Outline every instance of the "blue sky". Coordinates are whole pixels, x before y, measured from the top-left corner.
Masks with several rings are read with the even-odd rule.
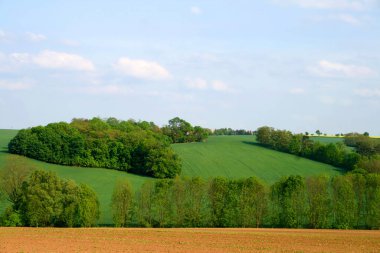
[[[226,127],[252,129],[265,125],[299,132],[320,130],[331,134],[357,131],[380,136],[380,0],[296,0],[224,1],[218,0],[184,1],[22,1],[0,0],[0,128],[24,128],[59,121],[69,121],[75,117],[110,117],[154,121],[161,126],[176,115],[194,124],[212,128]]]

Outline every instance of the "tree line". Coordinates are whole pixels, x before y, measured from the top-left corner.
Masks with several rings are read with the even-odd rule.
[[[152,122],[137,122],[133,120],[121,121],[114,118],[103,119],[97,118],[89,119],[73,119],[71,123],[60,122],[21,130],[18,133],[10,142],[8,146],[9,152],[22,155],[39,160],[51,163],[73,166],[92,167],[100,167],[126,171],[133,173],[159,178],[172,178],[176,175],[179,175],[181,170],[181,163],[180,159],[174,152],[170,145],[173,141],[170,136],[166,135],[166,128],[161,129]],[[168,129],[172,129],[169,125]],[[193,141],[201,140],[197,139]]]
[[[222,128],[218,129],[216,129],[211,133],[214,135],[253,135],[254,133],[254,132],[250,130],[240,129]]]
[[[289,176],[283,178],[269,187],[255,178],[241,179],[237,180],[218,177],[207,181],[200,178],[177,178],[173,180],[166,179],[153,182],[146,182],[135,195],[128,181],[121,181],[116,185],[113,195],[112,207],[115,226],[174,227],[270,227],[293,228],[327,228],[350,229],[380,229],[380,175],[356,172],[331,178],[324,176],[316,176],[305,179],[299,176]]]
[[[347,148],[347,146],[339,142],[335,143],[323,144],[317,141],[310,140],[309,137],[302,134],[294,134],[289,131],[283,130],[277,130],[273,128],[265,126],[257,129],[256,134],[256,140],[261,144],[272,149],[288,153],[318,161],[349,170],[355,169],[360,160],[361,155]]]
[[[286,176],[269,186],[254,177],[243,179],[230,179],[219,177],[205,180],[198,177],[188,178],[163,179],[146,181],[135,193],[128,180],[117,181],[114,187],[111,204],[112,215],[115,227],[261,227],[306,228],[371,229],[380,229],[380,175],[357,170],[350,173],[330,178],[326,176],[313,176],[306,179],[300,176]],[[78,185],[74,182],[58,178],[55,173],[38,170],[33,171],[11,167],[0,175],[0,190],[12,204],[0,217],[0,226],[46,226],[69,227],[88,227],[96,225],[99,217],[99,203],[95,192],[86,185]]]

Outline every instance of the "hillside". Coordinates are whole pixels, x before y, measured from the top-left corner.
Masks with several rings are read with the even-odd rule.
[[[183,160],[183,164],[182,175],[191,176],[199,176],[206,178],[218,176],[222,176],[236,178],[255,176],[268,183],[273,183],[285,175],[295,174],[307,177],[308,176],[322,174],[334,175],[339,173],[339,169],[329,165],[288,154],[264,148],[258,145],[253,136],[210,136],[207,142],[202,143],[180,144],[174,144],[173,147]]]
[[[211,177],[220,176],[235,178],[242,178],[251,176],[255,176],[268,183],[272,183],[285,175],[296,174],[307,176],[318,174],[325,174],[334,175],[339,173],[338,169],[331,166],[291,155],[275,151],[257,146],[252,136],[210,136],[207,142],[201,143],[179,144],[174,144],[173,147],[183,160],[182,176],[200,176],[207,179]],[[101,216],[99,222],[101,224],[110,224],[112,221],[110,209],[111,194],[115,183],[118,178],[128,178],[136,191],[146,180],[155,180],[150,178],[108,169],[96,168],[89,168],[62,166],[38,161],[20,156],[16,156],[17,158],[36,167],[56,172],[61,178],[72,179],[79,183],[85,183],[91,186],[97,192],[101,205]],[[5,167],[6,159],[14,155],[6,153],[8,143],[11,138],[16,135],[17,131],[13,130],[0,130],[0,170]],[[0,213],[5,207],[6,203],[2,202],[0,205]]]

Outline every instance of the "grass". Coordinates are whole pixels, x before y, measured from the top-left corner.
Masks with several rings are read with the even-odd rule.
[[[183,161],[183,175],[190,176],[200,176],[204,178],[208,178],[218,176],[223,176],[233,178],[240,178],[244,177],[255,176],[268,183],[273,183],[282,177],[288,175],[295,174],[307,177],[308,176],[323,174],[331,175],[335,175],[342,172],[340,170],[332,166],[322,163],[313,161],[288,154],[264,148],[258,145],[253,136],[210,136],[207,142],[201,143],[179,144],[173,145],[175,151],[179,154]]]
[[[308,176],[321,174],[334,175],[341,173],[339,169],[325,164],[268,149],[258,146],[253,136],[211,136],[206,143],[175,144],[173,147],[183,160],[182,176],[199,176],[206,179],[211,177],[220,176],[235,178],[243,178],[254,176],[269,184],[275,182],[283,176],[294,174]],[[62,166],[38,161],[24,157],[18,156],[19,159],[38,168],[56,172],[60,177],[73,180],[79,183],[85,183],[92,187],[97,193],[101,206],[101,216],[99,222],[101,224],[112,224],[112,219],[110,207],[112,193],[116,180],[124,178],[128,178],[135,190],[139,189],[146,180],[155,180],[150,178],[135,175],[113,170],[98,168],[89,168]],[[17,130],[0,130],[0,171],[4,168],[7,157],[13,156],[7,152],[7,145],[10,139],[17,134]],[[0,214],[7,204],[7,203],[3,201],[0,204]]]
[[[344,142],[344,138],[342,137],[336,137],[320,136],[313,136],[309,137],[309,138],[314,141],[318,141],[325,144],[331,143]]]

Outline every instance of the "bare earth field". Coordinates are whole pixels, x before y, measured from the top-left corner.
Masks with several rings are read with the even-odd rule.
[[[195,229],[156,229],[134,228],[129,229],[101,228],[73,229],[66,228],[0,228],[0,252],[380,252],[380,231],[307,230],[303,229]]]

